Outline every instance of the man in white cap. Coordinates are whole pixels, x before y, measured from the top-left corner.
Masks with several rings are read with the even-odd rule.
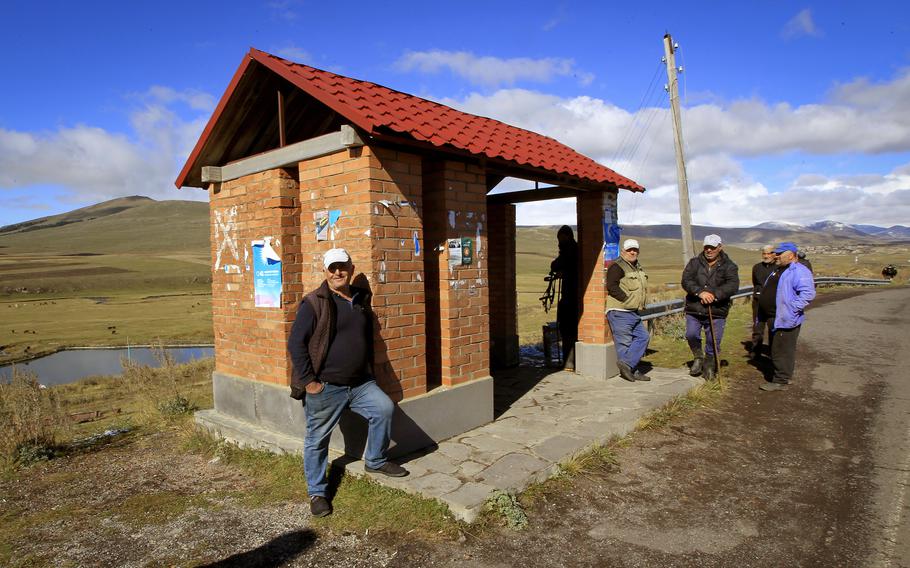
[[[612,332],[617,355],[617,366],[621,377],[628,381],[649,381],[650,377],[638,368],[649,342],[650,337],[642,322],[639,312],[647,304],[647,275],[638,260],[640,248],[637,239],[626,239],[623,243],[620,255],[607,269],[607,288],[608,292],[607,311],[607,318]]]
[[[386,454],[389,446],[394,403],[379,387],[372,375],[373,327],[369,290],[351,286],[354,267],[348,252],[341,248],[333,248],[325,253],[323,258],[325,280],[320,287],[306,295],[299,306],[288,342],[288,349],[292,362],[291,397],[304,400],[307,428],[304,446],[304,470],[307,481],[311,513],[320,518],[333,512],[328,494],[327,465],[329,439],[343,412],[347,408],[368,420],[368,434],[364,455],[366,471],[396,477],[408,475],[407,470],[387,460]]]
[[[725,327],[725,322],[731,302],[731,297],[738,291],[739,285],[738,267],[724,251],[721,236],[709,233],[704,239],[702,252],[689,261],[683,272],[681,285],[687,293],[685,303],[686,325],[686,338],[695,359],[689,371],[692,376],[704,375],[705,379],[712,381],[715,377],[715,367],[720,347]],[[705,339],[704,353],[702,349],[702,335],[703,331]]]

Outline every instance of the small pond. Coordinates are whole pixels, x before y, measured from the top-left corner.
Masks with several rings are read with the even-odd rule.
[[[121,358],[127,358],[136,363],[157,367],[159,363],[155,355],[158,349],[145,347],[111,349],[79,349],[63,351],[29,361],[15,364],[18,369],[36,374],[40,383],[47,386],[58,385],[73,382],[92,375],[114,375],[122,373]],[[197,359],[213,357],[213,347],[167,347],[163,349],[172,356],[177,363],[185,363]],[[9,382],[12,376],[12,365],[0,367],[0,381]]]

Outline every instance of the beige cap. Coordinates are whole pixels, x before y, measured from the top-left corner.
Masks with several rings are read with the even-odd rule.
[[[639,242],[634,239],[626,239],[623,243],[622,251],[623,250],[625,251],[633,248],[636,249],[640,249]]]

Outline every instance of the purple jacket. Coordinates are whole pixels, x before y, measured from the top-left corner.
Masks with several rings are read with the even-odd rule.
[[[811,271],[801,263],[793,262],[781,275],[778,283],[776,297],[776,312],[773,329],[790,329],[801,325],[805,319],[804,310],[816,295],[814,281]]]

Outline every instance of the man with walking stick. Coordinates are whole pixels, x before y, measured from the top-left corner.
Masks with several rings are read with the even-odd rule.
[[[704,238],[702,253],[691,259],[683,271],[681,287],[687,292],[685,306],[686,328],[686,338],[694,358],[690,371],[691,376],[703,375],[706,380],[714,380],[719,366],[719,350],[732,297],[738,291],[739,285],[738,267],[724,251],[721,236],[714,234],[710,234]],[[703,332],[705,336],[705,347],[702,351],[702,336]]]

